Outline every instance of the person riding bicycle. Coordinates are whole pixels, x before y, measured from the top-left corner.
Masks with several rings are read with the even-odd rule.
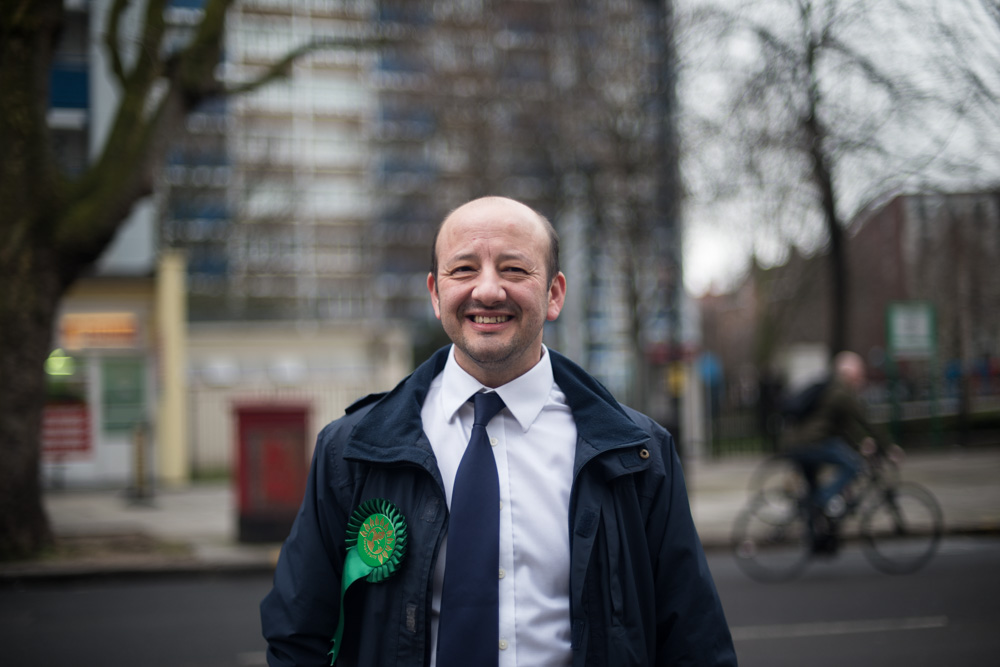
[[[783,454],[798,465],[810,487],[810,529],[812,533],[814,550],[820,553],[835,551],[837,543],[836,521],[848,507],[842,492],[862,470],[864,465],[862,454],[869,457],[877,451],[897,459],[903,450],[890,443],[883,431],[870,423],[858,396],[865,383],[865,363],[857,353],[846,351],[835,355],[832,375],[822,383],[808,388],[799,398],[798,419],[789,424],[782,437]],[[825,464],[836,468],[833,481],[821,486],[817,474]]]

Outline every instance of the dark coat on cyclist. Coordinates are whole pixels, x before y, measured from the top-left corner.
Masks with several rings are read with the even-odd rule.
[[[797,423],[789,424],[782,436],[782,448],[786,450],[818,443],[834,438],[838,438],[856,450],[860,450],[862,441],[869,437],[874,440],[879,450],[884,453],[888,450],[890,443],[883,430],[875,426],[867,419],[864,407],[849,384],[834,376],[826,385],[816,405]]]

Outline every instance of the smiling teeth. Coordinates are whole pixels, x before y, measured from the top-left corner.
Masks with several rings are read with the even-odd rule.
[[[506,322],[509,318],[509,316],[497,316],[493,317],[479,316],[474,316],[474,323],[487,324],[492,324]]]

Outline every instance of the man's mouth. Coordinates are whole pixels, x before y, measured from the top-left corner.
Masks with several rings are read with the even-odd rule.
[[[489,316],[483,316],[477,315],[472,317],[473,322],[479,324],[496,324],[505,322],[511,319],[511,316],[507,315]]]

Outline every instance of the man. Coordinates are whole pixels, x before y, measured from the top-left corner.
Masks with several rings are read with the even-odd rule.
[[[865,383],[866,371],[863,359],[855,352],[845,351],[834,356],[832,377],[822,390],[815,405],[786,433],[785,442],[788,457],[799,463],[812,490],[812,503],[816,514],[813,518],[814,529],[817,533],[816,551],[829,551],[835,549],[830,538],[827,519],[837,519],[847,508],[842,493],[847,486],[863,469],[864,461],[859,452],[867,456],[878,451],[898,459],[902,450],[889,443],[883,432],[868,421],[858,396]],[[819,467],[829,464],[835,468],[834,478],[826,485],[820,485],[818,479]]]
[[[344,665],[736,665],[729,629],[692,520],[679,462],[671,436],[649,418],[622,406],[584,370],[542,344],[544,322],[557,319],[565,298],[566,278],[558,269],[558,238],[546,218],[514,200],[489,196],[452,211],[439,228],[427,283],[434,311],[452,341],[387,394],[361,400],[320,433],[304,502],[277,565],[274,588],[260,606],[270,665],[326,665],[337,623],[345,624],[334,658]],[[350,517],[377,498],[405,518],[406,554],[393,572],[381,581],[362,580],[341,591],[348,551],[365,546],[344,536],[359,523]],[[504,407],[486,423],[491,483],[499,486],[499,496],[473,518],[495,521],[492,536],[499,546],[471,563],[466,555],[466,505],[452,500],[468,488],[460,479],[481,425],[478,408],[482,392],[498,394]],[[450,595],[463,568],[478,568],[480,558],[489,563],[493,603],[453,611]],[[488,636],[486,658],[468,657],[484,643],[470,637],[481,630]],[[492,613],[493,622],[464,624],[480,612]]]

